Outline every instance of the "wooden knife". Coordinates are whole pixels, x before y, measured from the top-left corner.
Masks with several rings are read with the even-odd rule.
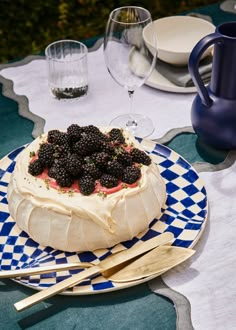
[[[63,291],[70,287],[74,286],[83,280],[112,269],[124,263],[126,265],[127,261],[131,260],[153,249],[158,246],[165,244],[173,239],[174,235],[170,232],[166,232],[144,242],[143,241],[136,244],[131,248],[121,252],[113,255],[103,260],[97,265],[93,266],[78,273],[56,284],[18,302],[13,305],[17,311],[21,311],[31,306]]]
[[[146,277],[153,276],[153,275],[158,276],[188,259],[196,252],[190,248],[186,248],[171,246],[160,246],[140,257],[127,266],[118,271],[114,274],[110,274],[110,270],[103,272],[104,277],[109,277],[109,281],[110,280],[114,282],[126,282],[139,280]]]
[[[40,274],[47,274],[52,272],[56,272],[68,270],[72,270],[82,268],[88,268],[94,265],[92,263],[84,262],[75,262],[73,263],[54,264],[50,265],[33,267],[22,268],[13,270],[1,270],[0,273],[0,279],[7,278],[14,278],[26,276],[30,276]]]

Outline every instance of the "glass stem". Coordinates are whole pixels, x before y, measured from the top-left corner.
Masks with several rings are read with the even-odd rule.
[[[129,100],[130,100],[129,115],[129,119],[127,123],[126,122],[126,127],[128,128],[137,127],[137,121],[133,118],[132,114],[133,104],[133,100],[134,90],[128,90]]]

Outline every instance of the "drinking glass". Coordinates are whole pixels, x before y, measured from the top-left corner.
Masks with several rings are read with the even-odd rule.
[[[148,10],[141,7],[133,6],[127,6],[115,9],[111,12],[107,23],[104,41],[104,56],[106,65],[110,74],[116,82],[127,90],[130,101],[130,106],[129,113],[121,115],[113,119],[110,124],[112,126],[124,128],[130,131],[136,136],[141,137],[145,137],[149,135],[153,132],[154,128],[153,124],[150,118],[142,114],[133,113],[132,104],[134,91],[144,83],[151,73],[155,65],[156,57],[156,49],[154,52],[150,53],[146,47],[143,35],[144,28],[149,24],[153,24],[150,12]],[[138,54],[139,54],[148,58],[148,64],[145,69],[140,71],[138,67],[134,70],[132,63],[132,58]],[[154,40],[152,44],[156,45],[155,38],[155,34],[153,31],[152,35]],[[136,63],[136,67],[140,65]]]
[[[85,44],[78,41],[72,40],[59,40],[48,45],[45,51],[48,67],[48,77],[49,87],[52,94],[56,99],[63,100],[71,100],[78,99],[86,95],[88,91],[88,71],[87,58],[88,50]]]

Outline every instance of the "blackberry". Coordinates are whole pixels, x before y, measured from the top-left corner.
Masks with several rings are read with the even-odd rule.
[[[28,172],[32,175],[35,176],[39,175],[43,172],[44,168],[42,164],[39,159],[37,159],[35,160],[29,164],[28,168]]]
[[[67,132],[70,142],[73,143],[77,142],[81,137],[81,135],[83,131],[82,127],[80,127],[80,126],[76,124],[74,124],[70,125],[67,129]]]
[[[96,135],[99,140],[104,141],[108,141],[108,140],[107,136],[100,131],[99,128],[93,125],[87,125],[89,126],[84,126],[83,129],[83,135],[89,135],[91,134]]]
[[[73,151],[77,154],[83,156],[89,155],[93,153],[94,152],[100,151],[101,146],[101,142],[94,134],[90,134],[90,135],[83,136],[82,138],[73,145]]]
[[[69,145],[69,138],[67,133],[63,132],[59,132],[59,133],[56,138],[54,144],[61,145],[59,146],[64,145]]]
[[[82,162],[80,158],[79,158],[74,154],[73,154],[69,156],[66,161],[65,166],[66,171],[73,176],[76,177],[81,173],[82,173]]]
[[[92,134],[90,133],[95,134],[96,134],[100,132],[99,128],[93,125],[86,125],[88,126],[83,126],[83,132],[87,134]]]
[[[123,175],[124,169],[122,165],[118,161],[114,160],[113,161],[109,161],[106,168],[107,173],[112,175],[119,179],[121,179],[122,175]]]
[[[68,144],[69,142],[68,136],[67,133],[59,131],[60,130],[52,130],[48,132],[47,142],[55,144],[60,145]]]
[[[110,159],[110,157],[107,153],[103,152],[99,152],[97,153],[93,153],[91,157],[96,166],[100,168],[105,168],[107,164]]]
[[[55,159],[52,165],[52,167],[55,166],[62,168],[63,168],[65,169],[67,161],[67,158],[66,157],[62,157],[58,159]]]
[[[48,176],[52,178],[56,179],[58,170],[59,167],[57,165],[53,165],[49,168],[48,172]]]
[[[116,159],[119,163],[121,163],[124,167],[131,166],[133,163],[132,157],[131,156],[127,151],[123,150],[117,154]]]
[[[102,142],[101,147],[101,151],[103,151],[110,155],[113,155],[115,152],[115,148],[112,144],[111,142]]]
[[[89,175],[95,179],[96,180],[100,178],[102,174],[101,170],[97,168],[95,164],[93,163],[88,163],[83,165],[83,172],[85,175]]]
[[[125,183],[130,184],[134,183],[139,179],[141,175],[141,171],[139,167],[135,166],[129,166],[125,168],[124,171],[122,178],[122,181]]]
[[[50,167],[52,164],[54,159],[53,156],[54,152],[54,148],[53,144],[46,143],[42,143],[40,147],[38,153],[38,158],[42,164],[42,165],[46,167]]]
[[[151,158],[143,151],[137,148],[133,148],[130,153],[131,156],[134,163],[135,162],[140,163],[148,166],[149,165],[151,164]]]
[[[79,183],[80,192],[84,195],[90,195],[95,189],[95,180],[89,175],[84,175],[80,178]]]
[[[91,134],[96,134],[94,135],[101,133],[98,127],[97,127],[93,125],[89,125],[87,126],[83,126],[82,129],[83,129],[83,133],[90,135]]]
[[[47,141],[50,143],[56,143],[56,141],[60,133],[60,131],[58,130],[51,130],[48,132]]]
[[[100,181],[101,185],[107,188],[112,188],[117,186],[118,184],[118,179],[112,175],[108,174],[103,174],[100,179]]]
[[[71,151],[71,149],[69,145],[70,144],[66,144],[62,145],[54,145],[54,149],[53,158],[55,159],[64,158],[62,157],[67,157],[67,155],[69,155]]]
[[[55,178],[57,182],[60,187],[70,187],[74,181],[74,179],[64,168],[57,166],[56,167],[54,176],[55,175],[54,179]]]
[[[109,133],[109,140],[117,144],[123,144],[125,143],[125,139],[123,135],[122,130],[117,128],[113,128]]]

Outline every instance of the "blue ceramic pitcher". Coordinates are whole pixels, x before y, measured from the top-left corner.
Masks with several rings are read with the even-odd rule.
[[[216,28],[216,32],[207,36],[200,40],[192,50],[189,60],[189,70],[198,93],[193,102],[191,112],[191,118],[193,127],[198,136],[203,139],[206,143],[220,149],[236,149],[236,22],[228,22],[220,25]],[[199,73],[199,63],[201,56],[209,46],[214,45],[212,71],[211,79],[208,87],[204,86]]]

